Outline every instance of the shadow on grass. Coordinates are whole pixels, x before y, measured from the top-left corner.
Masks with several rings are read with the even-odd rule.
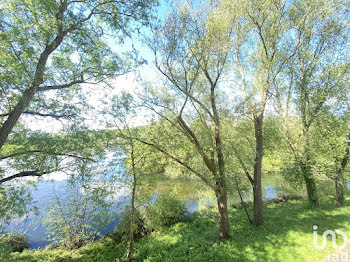
[[[234,210],[230,212],[231,234],[231,240],[220,241],[217,236],[217,224],[213,213],[203,214],[193,217],[191,221],[177,225],[163,235],[157,235],[139,242],[136,257],[137,261],[256,261],[304,261],[304,256],[314,257],[312,252],[318,252],[313,247],[312,237],[313,225],[318,225],[320,235],[327,229],[341,229],[345,231],[350,228],[350,212],[348,207],[337,209],[327,205],[320,209],[308,210],[306,202],[302,201],[270,205],[264,207],[265,221],[264,225],[258,228],[254,228],[247,222],[242,210]],[[285,251],[291,253],[288,257]],[[323,252],[319,255],[323,258]]]

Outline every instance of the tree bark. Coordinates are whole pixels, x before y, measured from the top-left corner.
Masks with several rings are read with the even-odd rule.
[[[319,201],[315,179],[312,173],[312,169],[310,165],[309,141],[309,125],[306,124],[306,120],[304,118],[302,121],[303,125],[303,129],[304,145],[303,152],[304,160],[301,160],[301,169],[302,173],[305,183],[307,191],[309,205],[311,208],[315,208],[319,207]]]
[[[22,97],[14,108],[9,115],[7,119],[0,129],[0,150],[6,141],[8,136],[17,122],[19,118],[23,112],[29,104],[29,103],[32,99],[35,93],[36,93],[37,87],[33,86],[29,88],[23,93]]]
[[[345,183],[343,175],[338,173],[335,179],[335,183],[336,197],[336,205],[337,207],[341,207],[344,206],[344,187]]]
[[[336,205],[339,207],[344,206],[345,199],[344,198],[344,189],[345,183],[343,173],[348,163],[350,156],[350,129],[349,127],[348,133],[347,140],[348,138],[347,145],[347,146],[345,150],[345,154],[343,158],[340,163],[340,167],[336,168],[335,188],[336,192]],[[336,163],[336,166],[339,162],[339,159],[336,157],[335,165]]]
[[[254,201],[253,205],[254,209],[254,214],[253,223],[255,227],[260,226],[263,222],[263,210],[262,187],[262,170],[263,148],[263,135],[262,131],[263,121],[263,114],[258,115],[260,116],[255,117],[254,122],[255,133],[256,145],[256,153],[254,167],[254,172],[253,193]]]
[[[228,239],[230,236],[230,232],[228,215],[227,198],[226,182],[223,180],[219,182],[218,188],[215,193],[216,193],[217,202],[219,215],[218,225],[219,227],[219,237],[224,239]]]
[[[319,207],[319,201],[317,192],[316,183],[314,178],[311,172],[311,167],[306,164],[302,164],[302,173],[305,183],[306,186],[308,199],[309,205],[311,208],[315,208]]]

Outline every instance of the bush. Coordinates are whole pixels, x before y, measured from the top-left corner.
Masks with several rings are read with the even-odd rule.
[[[179,200],[171,195],[160,195],[156,200],[153,205],[151,205],[147,208],[146,213],[147,219],[150,226],[155,229],[159,229],[170,226],[178,222],[183,215],[184,217],[186,210],[184,202]]]
[[[112,239],[118,242],[122,242],[127,241],[129,240],[129,236],[131,219],[131,208],[128,204],[120,215],[120,219],[114,231],[111,235]],[[136,240],[141,238],[145,236],[149,233],[149,231],[146,226],[145,219],[142,215],[138,210],[136,210],[134,218],[134,239]]]
[[[0,243],[2,247],[2,248],[7,247],[9,248],[11,252],[22,252],[28,245],[28,241],[27,237],[23,234],[17,233],[2,233],[0,236]]]

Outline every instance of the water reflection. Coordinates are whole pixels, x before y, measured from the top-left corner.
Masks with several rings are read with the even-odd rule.
[[[140,194],[139,198],[149,201],[150,198],[154,200],[158,194],[167,194],[171,193],[176,195],[180,199],[184,200],[189,214],[192,214],[197,211],[209,207],[216,207],[216,199],[214,194],[211,189],[205,186],[201,183],[197,181],[169,180],[162,180],[158,181],[152,181],[152,183],[140,187],[141,194]],[[46,230],[40,222],[40,217],[36,216],[31,216],[28,220],[20,221],[16,223],[13,223],[9,226],[14,230],[21,231],[25,228],[27,229],[26,233],[29,237],[29,247],[34,248],[43,247],[50,243],[50,242],[46,240],[47,236]],[[281,176],[271,176],[263,178],[263,198],[266,200],[270,200],[279,196],[283,193],[281,186]],[[34,200],[40,200],[40,209],[45,210],[45,202],[46,204],[53,186],[49,186],[46,181],[44,185],[39,185],[38,189],[34,194]],[[108,227],[104,228],[102,233],[106,233],[114,228],[119,219],[119,215],[121,211],[128,202],[128,197],[122,199],[118,198],[119,206],[110,212],[115,212],[116,216],[113,222]],[[57,191],[61,196],[65,194],[65,187],[66,183],[63,181],[55,182],[56,193]],[[229,205],[236,204],[241,201],[236,191],[233,195],[229,195]],[[242,193],[244,201],[252,201],[252,189]],[[350,182],[346,184],[350,190]]]
[[[270,200],[274,198],[276,198],[276,191],[274,186],[270,185],[266,185],[264,186],[265,192],[264,199],[266,200]]]

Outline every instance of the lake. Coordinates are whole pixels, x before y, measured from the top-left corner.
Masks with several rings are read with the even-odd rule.
[[[42,248],[51,243],[47,239],[48,234],[45,228],[41,223],[41,218],[45,213],[47,209],[49,200],[52,196],[54,187],[57,195],[61,198],[65,198],[67,195],[66,185],[67,187],[67,180],[61,181],[44,181],[39,183],[37,189],[33,193],[33,199],[39,210],[39,215],[30,214],[26,219],[12,221],[4,230],[8,231],[25,232],[29,239],[29,249]],[[202,183],[197,181],[166,179],[161,179],[141,187],[140,189],[144,198],[148,198],[157,194],[169,193],[171,192],[181,199],[185,201],[187,209],[190,214],[208,206],[216,206],[216,201],[214,193]],[[263,184],[263,198],[266,200],[277,198],[290,193],[288,187],[284,186],[282,177],[278,175],[265,175],[262,180]],[[119,214],[124,207],[129,201],[129,197],[128,190],[122,189],[115,198],[120,204],[117,209],[110,210],[116,214],[113,222],[103,229],[100,233],[104,234],[110,231],[115,227],[119,220]],[[239,203],[239,198],[236,192],[229,195],[229,204]],[[252,194],[250,189],[248,192],[242,192],[245,201],[252,200]],[[346,185],[350,190],[350,182]]]

